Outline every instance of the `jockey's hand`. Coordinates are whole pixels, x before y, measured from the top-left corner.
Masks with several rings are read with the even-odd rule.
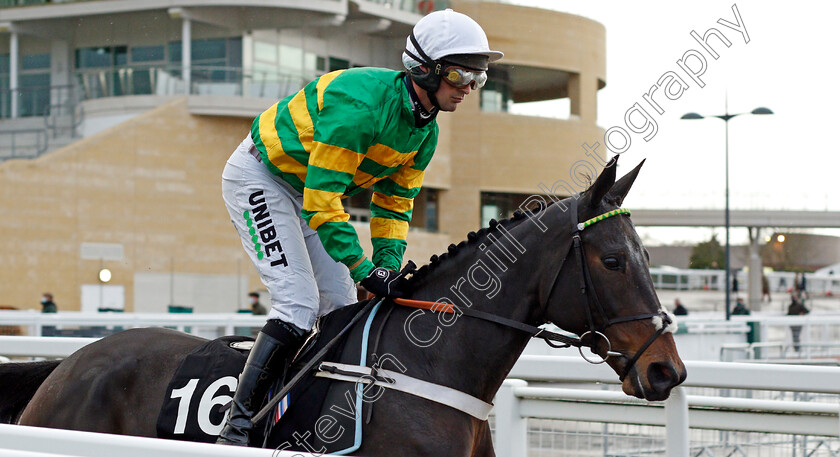
[[[404,297],[407,291],[407,283],[406,274],[414,270],[405,267],[402,272],[398,272],[386,269],[382,267],[375,267],[369,274],[369,275],[360,281],[360,285],[366,290],[376,296],[398,298]],[[414,266],[413,261],[409,265]]]

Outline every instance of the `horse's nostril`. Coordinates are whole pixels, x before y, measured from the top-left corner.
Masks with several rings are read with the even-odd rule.
[[[648,380],[651,387],[658,392],[666,392],[681,382],[681,378],[673,364],[661,362],[654,362],[649,365],[648,370]]]

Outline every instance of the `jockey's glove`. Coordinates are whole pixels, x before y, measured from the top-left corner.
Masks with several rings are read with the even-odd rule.
[[[377,267],[370,271],[367,277],[360,281],[360,285],[369,292],[377,296],[384,297],[401,298],[405,296],[408,291],[408,282],[405,275],[413,272],[416,268],[413,262],[409,262],[409,265],[400,272],[391,270],[381,267]]]

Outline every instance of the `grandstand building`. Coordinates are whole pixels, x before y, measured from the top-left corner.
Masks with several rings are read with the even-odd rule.
[[[605,85],[605,29],[597,22],[573,15],[493,1],[455,0],[258,0],[201,2],[194,0],[8,0],[0,11],[0,305],[37,309],[41,292],[52,291],[60,311],[110,309],[143,312],[165,312],[171,305],[192,308],[197,312],[231,312],[243,306],[248,291],[262,287],[233,229],[221,198],[221,171],[229,155],[249,131],[253,118],[280,98],[298,90],[312,78],[333,70],[358,66],[401,68],[400,55],[411,27],[429,8],[451,7],[476,19],[486,31],[492,48],[505,52],[505,58],[491,67],[486,88],[468,96],[457,112],[440,115],[440,142],[414,210],[406,256],[420,264],[493,218],[506,217],[530,195],[551,191],[566,195],[582,188],[577,171],[595,171],[583,145],[603,139],[603,130],[596,125],[597,91]],[[512,114],[514,103],[568,98],[568,112],[552,118]],[[364,246],[370,251],[367,202],[356,197],[345,202]],[[108,268],[111,279],[104,283],[98,273]]]

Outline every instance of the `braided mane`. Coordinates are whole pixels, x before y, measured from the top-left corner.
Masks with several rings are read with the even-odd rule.
[[[467,239],[457,244],[450,244],[446,252],[439,255],[432,255],[429,263],[419,268],[412,276],[409,280],[409,284],[413,285],[425,278],[442,264],[462,251],[467,247],[475,246],[486,240],[489,234],[499,231],[499,227],[509,229],[517,226],[531,215],[535,215],[543,211],[556,202],[553,199],[548,205],[538,202],[536,208],[525,210],[527,211],[516,210],[510,218],[499,221],[495,219],[491,219],[488,227],[468,233]]]

